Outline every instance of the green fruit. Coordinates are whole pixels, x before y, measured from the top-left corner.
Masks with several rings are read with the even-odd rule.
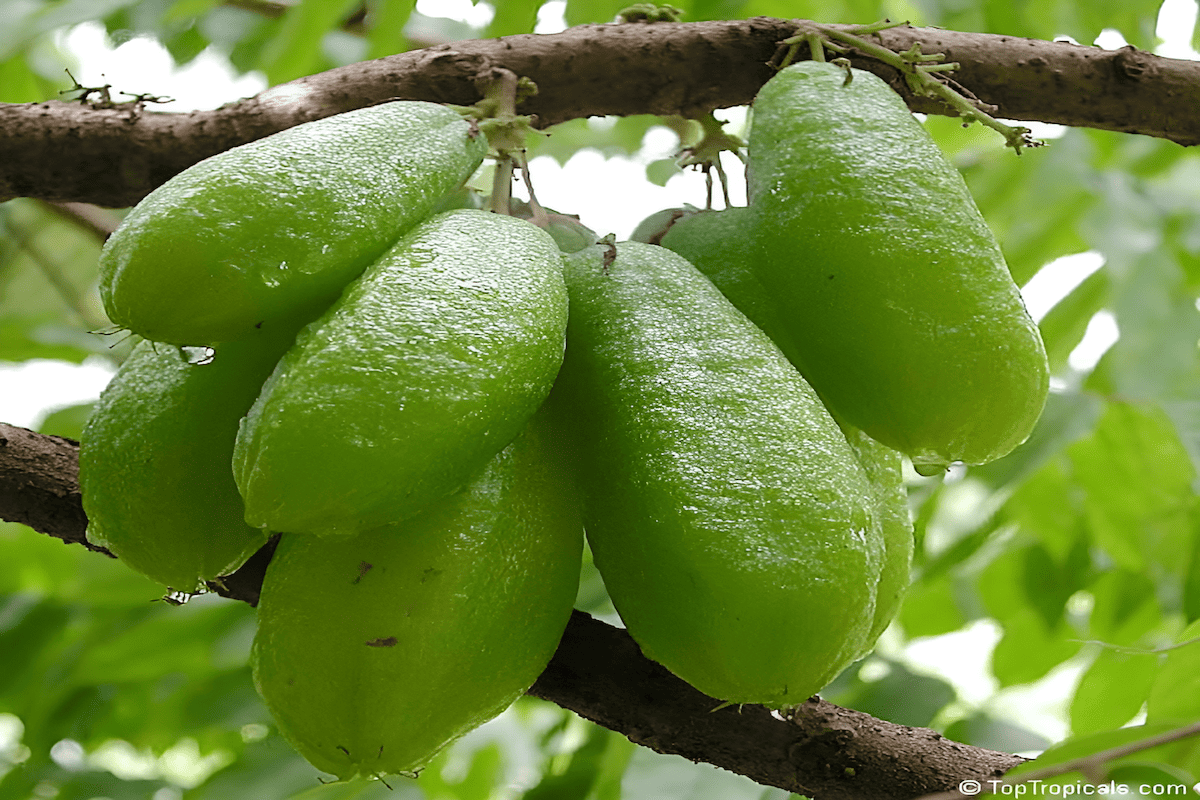
[[[456,112],[429,102],[394,102],[341,114],[298,126],[213,156],[187,169],[151,193],[133,209],[106,244],[100,258],[102,300],[111,321],[149,339],[185,345],[203,345],[243,338],[264,324],[270,327],[299,314],[311,319],[406,230],[429,215],[437,201],[471,175],[486,153],[487,145]]]
[[[567,309],[561,254],[547,233],[524,221],[480,211],[461,210],[444,213],[421,223],[367,270],[322,317],[305,328],[272,374],[241,427],[234,456],[234,474],[246,504],[246,520],[254,526],[295,533],[351,534],[399,521],[459,488],[516,435],[547,395],[562,361]]]
[[[753,215],[749,208],[736,207],[718,211],[705,211],[677,218],[661,239],[662,246],[679,254],[712,281],[727,299],[769,336],[790,360],[797,364],[798,351],[791,337],[791,330],[784,322],[780,311],[773,302],[752,266],[755,255],[753,236]]]
[[[597,243],[599,238],[595,232],[581,223],[577,217],[558,213],[552,209],[544,208],[544,227],[563,253],[573,253]],[[532,207],[524,201],[513,198],[510,202],[510,213],[514,216],[527,220],[534,221],[535,217]]]
[[[636,226],[630,237],[630,241],[652,244],[660,244],[664,235],[677,221],[697,213],[698,209],[686,204],[684,207],[664,209],[645,218]]]
[[[877,442],[858,430],[842,424],[842,431],[870,481],[884,546],[884,560],[875,592],[875,607],[870,630],[866,638],[867,646],[859,655],[866,655],[897,613],[910,582],[914,540],[913,526],[903,479],[901,454]]]
[[[917,470],[932,475],[954,460],[978,465],[1003,456],[1026,439],[1039,416],[1048,390],[1048,363],[1037,328],[1027,314],[998,247],[961,178],[895,92],[873,74],[823,63],[806,62],[786,68],[765,84],[754,102],[754,124],[749,143],[749,191],[756,251],[754,267],[799,350],[799,368],[833,412],[881,442],[910,456]]]
[[[813,392],[770,340],[683,259],[661,247],[623,242],[609,264],[602,245],[568,257],[566,274],[571,298],[568,350],[555,397],[580,439],[579,467],[585,494],[585,525],[596,562],[616,608],[643,652],[697,688],[719,699],[781,707],[803,702],[868,647],[885,549],[871,484],[842,433]]]
[[[719,212],[706,211],[678,219],[662,239],[662,245],[682,256],[707,277],[734,305],[771,338],[789,360],[797,363],[799,350],[780,318],[779,312],[751,267],[755,252],[749,229],[754,217],[749,208],[730,208]],[[875,621],[867,638],[868,646],[874,642],[894,617],[909,582],[913,547],[913,529],[902,477],[900,454],[844,423],[840,426],[858,460],[871,480],[885,548],[884,564],[876,591]]]
[[[255,684],[286,738],[317,768],[340,777],[415,772],[446,744],[501,712],[531,685],[550,660],[568,620],[577,589],[583,537],[578,514],[546,436],[536,423],[491,461],[462,492],[440,501],[406,522],[345,539],[284,535],[264,578],[252,657]]]
[[[567,216],[555,214],[551,216],[546,230],[556,243],[562,253],[574,253],[597,243],[599,238],[596,233],[577,220]]]
[[[266,533],[244,523],[244,508],[229,466],[238,425],[288,342],[251,341],[223,346],[210,361],[190,363],[187,354],[174,347],[143,342],[136,348],[103,393],[82,433],[79,461],[79,476],[90,542],[107,547],[128,566],[176,590],[189,593],[200,589],[203,582],[234,571],[267,540]]]

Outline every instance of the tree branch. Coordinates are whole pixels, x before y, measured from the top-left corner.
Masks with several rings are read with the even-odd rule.
[[[62,101],[0,105],[0,201],[21,195],[56,201],[84,201],[112,207],[133,205],[152,189],[200,159],[294,125],[392,99],[416,99],[469,105],[478,99],[476,80],[494,68],[504,68],[536,81],[540,90],[521,110],[538,116],[542,126],[589,115],[674,114],[695,116],[716,108],[747,104],[772,73],[767,64],[780,42],[796,31],[798,22],[762,17],[744,21],[587,25],[550,35],[522,35],[446,44],[342,67],[271,88],[255,96],[212,111],[170,114],[147,111],[137,102],[102,108]],[[874,35],[887,48],[901,52],[919,42],[926,53],[940,52],[961,66],[952,78],[993,109],[995,116],[1146,134],[1188,145],[1200,144],[1200,63],[1159,57],[1130,48],[1111,51],[1065,43],[927,28],[898,27]],[[905,96],[913,110],[947,114],[947,108],[927,98],[912,98],[898,74],[878,62],[852,53],[854,65],[879,73]]]
[[[775,786],[819,800],[909,800],[934,792],[953,790],[963,779],[991,780],[1025,760],[1020,757],[954,742],[929,729],[897,725],[813,698],[784,716],[753,705],[717,709],[720,703],[696,690],[644,656],[627,633],[575,611],[556,654],[529,694],[555,703],[654,750],[712,764],[743,775],[765,785]],[[77,484],[78,442],[0,423],[0,519],[20,522],[42,532],[97,550],[85,540],[86,525]],[[238,572],[212,587],[224,596],[256,604],[262,577],[275,545],[273,540]]]

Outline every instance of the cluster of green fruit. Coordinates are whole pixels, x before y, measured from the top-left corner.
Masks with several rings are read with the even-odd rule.
[[[990,234],[959,178],[895,94],[872,76],[820,63],[785,68],[755,101],[749,207],[679,219],[659,245],[599,242],[581,226],[545,230],[521,219],[437,205],[476,169],[487,151],[474,126],[441,105],[400,101],[309,123],[208,159],[159,188],[133,210],[101,254],[102,294],[112,321],[145,337],[106,390],[84,432],[79,471],[91,538],[154,579],[186,593],[235,570],[275,532],[283,532],[263,583],[252,661],[256,685],[287,739],[318,768],[340,777],[414,772],[444,745],[502,710],[531,685],[554,653],[576,595],[584,531],[613,602],[645,654],[716,699],[784,707],[801,702],[870,649],[895,612],[908,579],[912,542],[899,453],[925,471],[997,458],[1027,437],[1046,395],[1046,356]]]

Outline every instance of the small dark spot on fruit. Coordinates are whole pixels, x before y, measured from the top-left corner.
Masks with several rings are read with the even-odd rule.
[[[260,321],[256,323],[254,327],[257,329],[261,329],[262,325],[263,325],[263,321]]]
[[[430,567],[423,570],[421,581],[423,583],[432,578],[436,578],[442,574],[443,570]]]
[[[373,647],[392,647],[396,646],[398,640],[394,635],[389,637],[382,637],[365,642],[366,646]]]
[[[834,274],[831,274],[827,276],[827,279],[832,280],[836,277],[835,276]]]
[[[352,581],[352,585],[358,584],[367,573],[369,571],[373,568],[373,564],[363,561],[359,565],[358,569],[359,571],[357,577]]]
[[[349,757],[351,755],[348,749],[341,745],[337,745],[336,748],[341,751],[346,755]]]

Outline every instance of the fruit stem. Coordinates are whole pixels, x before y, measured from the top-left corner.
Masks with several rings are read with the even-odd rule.
[[[730,151],[741,161],[745,161],[742,151],[746,144],[741,138],[724,132],[724,124],[711,113],[695,120],[702,126],[702,136],[696,143],[686,147],[680,151],[678,162],[680,167],[697,167],[705,173],[707,192],[707,208],[712,209],[713,182],[711,172],[714,167],[720,182],[726,206],[731,205],[729,198],[728,180],[719,158],[721,152]]]
[[[484,98],[474,106],[481,118],[479,125],[487,137],[497,164],[493,177],[493,185],[488,209],[496,214],[510,215],[514,166],[518,160],[524,166],[525,139],[532,126],[530,117],[517,115],[516,106],[521,99],[536,92],[536,85],[527,79],[520,78],[510,70],[499,68],[492,73],[493,77],[483,90]]]
[[[542,228],[548,228],[549,218],[546,211],[537,200],[530,174],[525,150],[521,150],[516,156],[529,197],[528,204],[530,208],[532,222]]]
[[[514,166],[513,158],[509,155],[498,156],[496,168],[493,174],[493,184],[488,207],[491,212],[504,215],[511,215],[511,194]]]
[[[978,122],[997,131],[1004,136],[1007,146],[1011,147],[1019,154],[1023,147],[1043,146],[1044,142],[1033,139],[1028,128],[1008,125],[999,121],[982,108],[985,104],[973,97],[969,98],[947,80],[940,79],[934,73],[950,72],[958,68],[957,62],[939,63],[945,54],[922,54],[919,42],[900,54],[861,37],[890,28],[910,24],[906,22],[894,23],[884,21],[845,30],[817,23],[804,22],[794,36],[781,42],[789,48],[781,64],[785,67],[792,59],[801,43],[807,43],[813,54],[813,60],[824,61],[823,48],[816,43],[842,53],[846,49],[835,45],[832,40],[848,45],[868,56],[894,67],[903,74],[911,91],[918,96],[935,97],[943,101],[968,123]]]

